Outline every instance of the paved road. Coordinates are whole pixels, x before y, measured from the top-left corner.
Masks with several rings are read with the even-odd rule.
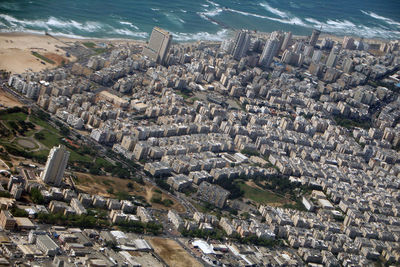
[[[0,161],[3,165],[7,167],[7,170],[11,169],[10,168],[1,158]]]
[[[19,100],[19,101],[25,105],[30,106],[34,103],[33,101],[22,96],[13,90],[9,88],[6,81],[2,80],[0,84],[0,87],[5,91],[9,93]]]

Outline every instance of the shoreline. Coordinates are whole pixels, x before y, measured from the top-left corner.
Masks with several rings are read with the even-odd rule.
[[[62,34],[54,34],[50,33],[47,36],[44,31],[43,33],[35,32],[11,31],[9,32],[0,32],[0,36],[44,36],[42,37],[48,36],[55,37],[61,40],[73,41],[86,42],[84,41],[105,42],[134,42],[141,43],[145,44],[150,36],[145,40],[142,38],[119,38],[97,37],[87,37],[81,36],[69,37]],[[366,42],[389,42],[397,39],[371,38],[366,38],[354,35],[346,35],[338,34],[326,33],[322,31],[319,38],[323,38],[327,37],[336,40],[342,40],[346,36],[351,37],[355,40],[363,39],[365,43]],[[222,41],[202,39],[187,41],[179,41],[175,39],[174,42],[184,44],[184,43],[207,42],[211,42],[213,43]],[[293,38],[303,38],[311,36],[311,28],[309,35],[298,35],[292,34]],[[256,34],[268,35],[272,32],[257,31]],[[226,30],[230,31],[233,37],[236,30],[228,29]]]
[[[63,64],[61,62],[72,62],[76,61],[76,57],[67,55],[68,53],[62,48],[75,45],[78,43],[83,46],[85,42],[91,42],[100,45],[101,43],[113,45],[124,44],[129,43],[144,46],[147,41],[135,39],[118,39],[96,38],[87,38],[83,39],[66,37],[54,35],[24,32],[0,32],[0,70],[5,70],[14,73],[22,73],[28,71],[32,71],[36,72],[41,70],[55,68]],[[319,39],[327,37],[337,42],[342,42],[343,36],[322,33]],[[208,40],[203,40],[175,42],[179,44],[186,44],[202,42],[206,42],[212,44],[220,43],[222,41]],[[389,40],[371,39],[363,39],[366,44],[389,42]],[[266,39],[270,33],[266,32],[256,32],[257,35]],[[293,39],[304,38],[309,38],[309,36],[293,35]],[[362,38],[351,36],[356,40],[360,40]],[[43,59],[44,58],[52,59],[50,62]]]
[[[47,35],[44,33],[38,33],[15,31],[11,31],[13,32],[0,32],[0,36],[19,37],[25,37],[29,36],[44,37],[48,36],[48,37],[55,37],[58,39],[65,41],[77,41],[81,42],[90,41],[95,41],[99,42],[100,41],[121,42],[131,42],[146,43],[146,41],[145,40],[137,39],[115,38],[107,38],[77,37],[79,36],[73,37],[68,37],[61,35],[53,34],[49,33],[49,35]]]
[[[86,42],[92,42],[98,44],[103,43],[115,45],[126,43],[141,45],[145,45],[145,42],[140,40],[122,39],[116,39],[112,40],[108,39],[96,39],[92,38],[84,39],[79,39],[57,36],[36,33],[16,32],[0,32],[0,70],[4,70],[13,73],[22,73],[28,71],[32,71],[36,72],[61,66],[65,62],[73,62],[77,60],[73,55],[69,55],[65,49],[65,47],[74,46],[77,42],[82,45]]]

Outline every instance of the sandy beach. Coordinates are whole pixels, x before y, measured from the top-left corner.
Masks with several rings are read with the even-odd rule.
[[[37,35],[22,33],[0,33],[0,69],[3,69],[12,73],[21,73],[27,71],[27,70],[38,71],[48,68],[53,68],[57,66],[57,64],[52,64],[45,62],[32,54],[32,52],[36,52],[56,62],[64,60],[64,62],[76,60],[73,57],[67,58],[65,52],[59,47],[65,47],[67,43],[73,41],[65,38],[57,38],[59,39],[44,35]]]
[[[61,37],[54,37],[43,34],[43,35],[23,33],[0,33],[0,69],[6,70],[12,73],[22,73],[30,70],[35,72],[56,67],[60,65],[62,61],[67,62],[72,62],[76,60],[73,56],[67,57],[63,47],[67,47],[77,42],[94,42],[98,43],[103,42],[116,44],[129,42],[143,44],[143,41],[131,40],[114,40],[92,39],[76,39]],[[47,63],[31,53],[35,52],[54,61],[55,64]]]

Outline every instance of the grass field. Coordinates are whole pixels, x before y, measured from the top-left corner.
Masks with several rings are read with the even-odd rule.
[[[0,118],[7,127],[8,129],[12,128],[9,123],[13,121],[17,121],[21,120],[25,121],[27,120],[35,124],[35,128],[25,132],[25,136],[28,137],[34,138],[34,142],[39,142],[45,147],[38,151],[33,152],[33,155],[38,155],[47,157],[48,153],[51,148],[60,144],[63,136],[60,131],[51,125],[46,121],[41,119],[34,115],[28,115],[22,112],[14,112],[16,113],[1,114]],[[78,161],[85,162],[90,162],[94,159],[88,155],[82,155],[71,149],[67,148],[70,153],[70,162],[74,162]],[[20,150],[30,150],[16,142],[20,139],[19,135],[10,137],[1,139],[2,143],[12,145],[15,149]],[[34,137],[34,133],[38,132],[42,134],[43,138],[38,138]],[[14,138],[14,137],[18,137],[15,141],[11,143],[8,141]],[[34,149],[39,148],[36,145]]]
[[[97,45],[95,43],[91,42],[84,42],[82,43],[85,47],[89,48],[93,48]]]
[[[62,137],[57,130],[53,128],[54,129],[53,131],[46,129],[45,129],[39,132],[43,134],[44,139],[41,140],[35,139],[50,149],[55,146],[57,146],[60,144],[60,140]],[[68,148],[67,150],[70,152],[70,161],[73,162],[77,161],[90,162],[92,161],[91,157],[87,155],[82,155]]]
[[[258,187],[254,184],[248,183],[239,183],[240,189],[244,191],[244,197],[259,203],[264,204],[279,204],[283,205],[287,203],[289,201],[288,200],[272,192],[264,190]]]
[[[175,241],[171,239],[157,238],[153,238],[148,240],[151,244],[155,251],[169,266],[182,267],[199,267],[204,265],[201,264],[187,252]]]
[[[33,155],[37,156],[46,157],[47,157],[50,151],[46,149],[45,150],[41,150],[34,152],[33,151]]]
[[[41,130],[40,133],[43,134],[44,138],[44,139],[38,141],[44,145],[49,148],[51,148],[54,146],[58,145],[60,143],[59,139],[60,137],[55,132],[51,132],[48,130]]]
[[[26,114],[22,112],[16,112],[18,113],[13,113],[0,115],[0,120],[9,121],[16,121],[20,120],[25,121],[27,118],[27,114]]]
[[[8,129],[12,129],[13,128],[10,123],[10,122],[25,121],[27,118],[27,114],[26,114],[22,112],[20,112],[16,113],[4,114],[0,115],[0,120],[2,120],[4,124],[5,124]]]
[[[58,130],[52,126],[47,122],[33,115],[30,115],[29,118],[30,121],[35,124],[39,126],[52,132],[58,132]]]
[[[95,162],[97,165],[106,166],[112,166],[112,164],[106,160],[102,159],[104,158],[97,157],[95,161]]]
[[[70,161],[73,162],[77,161],[84,162],[92,162],[92,158],[88,155],[82,155],[68,148],[68,150],[70,153]]]

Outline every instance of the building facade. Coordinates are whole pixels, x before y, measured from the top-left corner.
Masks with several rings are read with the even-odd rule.
[[[66,149],[62,144],[57,147],[53,147],[50,151],[46,164],[45,168],[42,174],[41,178],[45,183],[50,184],[57,186],[61,184],[65,169],[67,165],[70,153]]]
[[[150,59],[154,61],[159,64],[164,64],[170,47],[172,42],[172,35],[168,32],[158,27],[154,27],[152,32],[150,38],[148,45],[143,50],[143,55],[147,56]]]
[[[249,50],[251,38],[249,32],[245,30],[237,31],[232,48],[231,53],[234,59],[239,60],[246,55],[247,51]]]
[[[273,58],[274,57],[276,53],[278,48],[279,42],[277,39],[273,38],[274,39],[269,39],[266,43],[264,49],[262,53],[259,61],[259,65],[261,65],[265,67],[269,67],[272,62]]]

